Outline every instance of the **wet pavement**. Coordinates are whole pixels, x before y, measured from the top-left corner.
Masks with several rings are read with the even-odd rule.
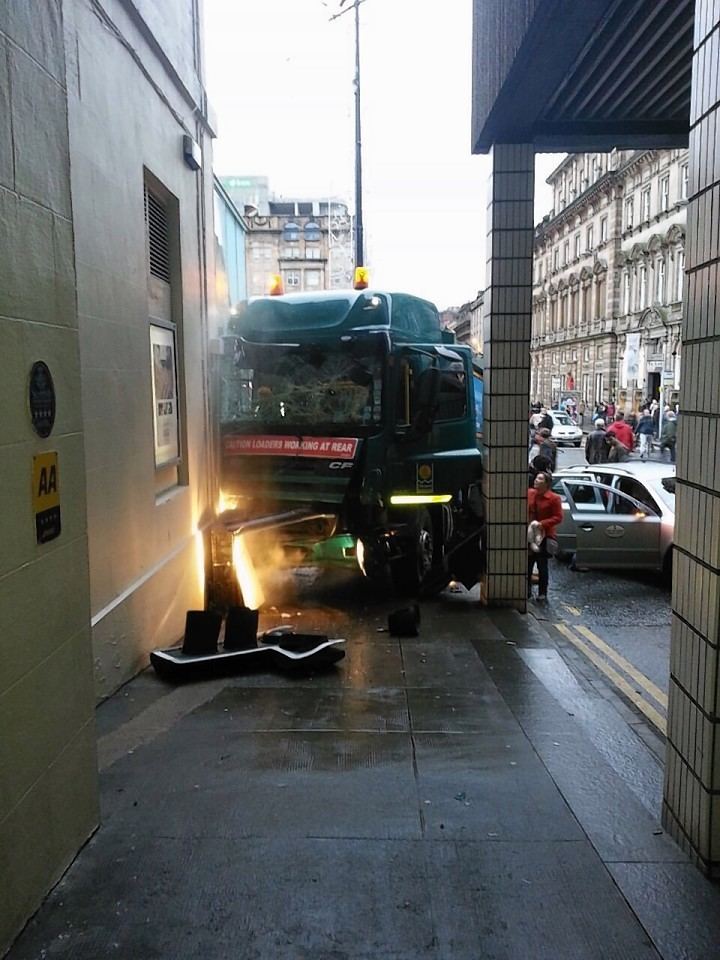
[[[662,761],[638,733],[646,718],[608,698],[561,652],[550,624],[535,617],[480,609],[474,594],[451,594],[423,604],[420,636],[394,639],[383,628],[397,601],[373,599],[356,579],[301,591],[300,597],[263,617],[263,628],[285,622],[347,638],[347,658],[329,673],[297,677],[263,672],[174,687],[145,672],[98,709],[103,823],[10,952],[10,960],[129,958],[213,958],[436,960],[600,960],[649,958],[707,960],[720,956],[720,890],[704,879],[659,827]]]

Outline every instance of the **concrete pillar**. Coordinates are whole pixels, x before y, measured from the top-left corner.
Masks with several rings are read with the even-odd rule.
[[[699,4],[696,9],[695,50],[693,63],[690,150],[690,194],[687,223],[687,273],[683,327],[683,368],[678,450],[671,662],[667,755],[663,815],[666,828],[695,855],[699,865],[712,876],[720,876],[720,685],[718,681],[718,647],[720,643],[720,354],[720,313],[717,300],[720,281],[720,167],[716,161],[720,151],[719,62],[716,49],[720,12],[717,4]]]
[[[491,154],[492,167],[487,214],[487,285],[484,320],[485,387],[484,424],[485,453],[483,490],[487,522],[487,569],[482,584],[482,601],[494,606],[510,606],[522,610],[526,608],[527,526],[527,454],[532,282],[534,166],[534,153],[532,145],[495,145]]]

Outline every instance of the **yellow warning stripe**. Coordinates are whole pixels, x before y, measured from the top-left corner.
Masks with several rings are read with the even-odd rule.
[[[556,629],[589,659],[663,734],[666,734],[666,719],[651,705],[611,666],[604,659],[582,640],[572,632],[569,626],[563,623],[554,623]]]
[[[668,704],[668,696],[632,664],[588,628],[584,625],[578,624],[574,628],[611,659],[627,674],[649,693],[652,698],[667,710]]]

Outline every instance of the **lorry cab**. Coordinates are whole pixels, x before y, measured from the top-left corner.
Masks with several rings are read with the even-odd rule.
[[[467,346],[456,344],[442,328],[434,304],[408,294],[356,289],[256,298],[243,305],[232,322],[219,359],[219,456],[222,499],[232,517],[254,519],[300,509],[329,518],[319,529],[315,521],[305,542],[303,524],[292,524],[293,555],[311,563],[327,560],[358,563],[365,574],[373,577],[390,568],[395,584],[412,591],[431,579],[445,582],[455,572],[447,561],[470,520],[469,539],[477,543],[481,517],[479,489],[482,421],[482,368]]]

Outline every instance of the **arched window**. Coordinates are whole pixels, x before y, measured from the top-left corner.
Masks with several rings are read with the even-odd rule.
[[[310,221],[305,224],[304,229],[305,240],[309,242],[316,242],[321,240],[321,229],[318,223]]]
[[[294,222],[290,221],[283,226],[282,237],[283,242],[288,243],[294,243],[299,241],[300,237],[300,227]]]

